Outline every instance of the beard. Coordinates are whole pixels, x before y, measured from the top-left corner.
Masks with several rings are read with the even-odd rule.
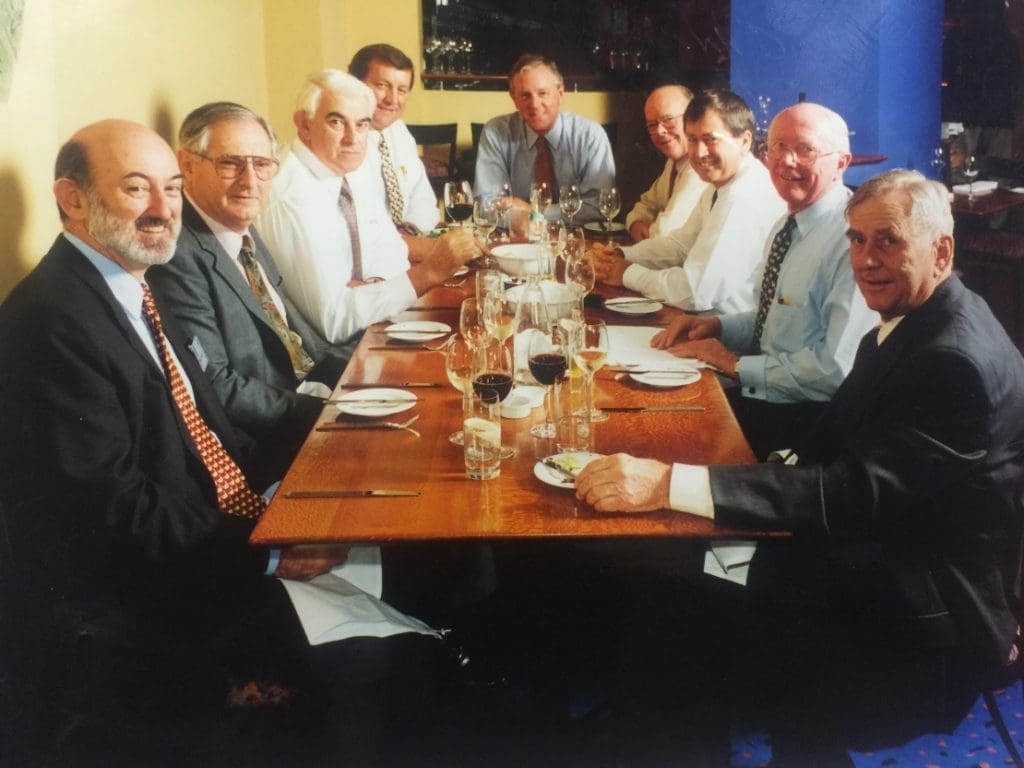
[[[98,242],[130,263],[145,267],[164,264],[173,257],[180,228],[180,221],[173,218],[167,220],[156,217],[144,216],[134,220],[126,220],[118,217],[107,208],[93,190],[85,193],[89,204],[88,223],[89,231]],[[162,233],[141,233],[142,228],[164,227]]]

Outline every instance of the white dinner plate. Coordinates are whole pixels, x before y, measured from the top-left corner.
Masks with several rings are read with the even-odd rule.
[[[393,324],[386,327],[384,331],[390,338],[401,341],[422,342],[439,338],[451,332],[451,327],[445,323],[433,321],[408,321]]]
[[[614,298],[606,299],[604,305],[609,310],[620,314],[629,315],[644,315],[656,313],[663,307],[662,303],[652,299],[645,299],[638,297],[618,297]]]
[[[611,233],[625,231],[625,225],[620,222],[612,222],[609,228],[606,222],[589,222],[584,225],[584,229],[591,232],[602,233]]]
[[[649,386],[661,388],[673,388],[691,384],[699,380],[701,376],[700,372],[695,370],[682,370],[678,371],[661,371],[645,373],[629,373],[630,377],[635,381]]]
[[[339,397],[336,406],[341,412],[350,415],[369,417],[385,416],[402,412],[410,409],[416,405],[418,400],[415,394],[403,390],[387,388],[371,388],[348,393]],[[396,401],[402,402],[378,402],[383,400]]]
[[[562,467],[576,476],[582,468],[592,461],[603,455],[590,452],[567,452],[553,455],[547,458],[555,461]],[[537,479],[551,486],[570,489],[574,488],[574,482],[565,477],[555,470],[538,461],[534,466],[534,474]]]

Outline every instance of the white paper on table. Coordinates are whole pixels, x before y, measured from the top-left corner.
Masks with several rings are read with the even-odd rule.
[[[345,564],[308,582],[281,579],[311,646],[357,636],[384,637],[409,632],[431,635],[440,638],[444,633],[427,625],[414,617],[401,613],[381,600],[382,578],[379,547],[353,547]]]
[[[711,542],[705,556],[704,570],[706,574],[727,580],[742,586],[746,585],[749,569],[749,565],[756,549],[756,542],[747,540],[723,540]]]
[[[614,325],[608,325],[609,351],[606,361],[608,365],[653,367],[659,370],[693,370],[707,366],[695,358],[680,358],[665,350],[654,349],[650,345],[650,339],[663,328],[656,327]]]

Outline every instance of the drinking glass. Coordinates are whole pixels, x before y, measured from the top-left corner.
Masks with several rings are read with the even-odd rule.
[[[473,221],[478,238],[485,246],[489,246],[491,234],[497,226],[499,213],[498,197],[487,194],[478,196],[474,201],[473,214]]]
[[[545,215],[547,210],[552,205],[552,190],[550,184],[546,182],[535,182],[531,184],[530,195],[530,199],[531,205],[537,207],[542,215]]]
[[[577,298],[582,313],[583,303],[586,295],[593,290],[596,280],[596,271],[590,254],[584,250],[576,251],[566,262],[565,271],[565,283]]]
[[[577,184],[570,184],[560,190],[559,201],[559,206],[562,213],[568,220],[570,224],[574,223],[574,217],[581,210],[582,204],[582,198]]]
[[[554,419],[558,406],[558,388],[554,385],[567,370],[564,330],[556,327],[545,333],[539,330],[531,335],[528,347],[528,363],[530,371],[534,378],[545,387],[545,422],[531,427],[530,433],[536,437],[545,438],[555,438],[556,431]]]
[[[528,356],[530,341],[534,334],[551,334],[552,325],[546,299],[536,275],[531,275],[517,298],[514,341],[516,381],[526,385],[536,383],[528,369]]]
[[[474,296],[464,299],[461,305],[459,323],[461,334],[475,350],[489,337],[485,322],[482,303]]]
[[[501,430],[498,399],[491,391],[480,394],[473,394],[464,399],[463,426],[463,444],[465,471],[468,478],[478,480],[494,478],[500,474],[500,440]]]
[[[462,336],[454,335],[450,337],[445,350],[445,368],[448,379],[454,388],[462,394],[464,401],[472,391],[472,381],[474,369],[474,349]],[[455,445],[463,445],[463,434],[461,429],[450,434],[448,440]],[[466,405],[463,401],[463,411]]]
[[[472,391],[481,396],[491,393],[499,404],[507,398],[513,387],[512,361],[508,350],[504,343],[494,338],[489,338],[476,349],[473,359]],[[510,458],[515,455],[515,451],[511,446],[501,445],[501,458]]]
[[[971,155],[965,161],[962,173],[964,177],[968,180],[969,188],[969,201],[973,201],[973,183],[979,174],[979,170],[977,166],[975,156]]]
[[[485,268],[475,270],[475,295],[479,302],[483,302],[490,295],[496,292],[503,292],[504,288],[504,274],[497,269]]]
[[[621,205],[621,201],[619,193],[616,187],[612,187],[600,190],[598,206],[599,211],[606,220],[606,230],[609,234],[609,242],[611,242],[612,221],[619,212]]]
[[[491,336],[503,343],[514,335],[516,327],[517,306],[503,290],[499,292],[492,292],[486,297],[484,307],[484,317],[486,328]]]
[[[587,397],[587,408],[590,414],[590,421],[597,423],[607,420],[607,414],[593,406],[594,378],[597,371],[605,364],[609,349],[609,336],[606,324],[601,320],[593,323],[582,322],[575,329],[577,335],[573,347],[573,356],[575,364],[584,372]]]
[[[567,373],[561,377],[559,402],[556,417],[556,430],[555,445],[559,453],[570,452],[590,451],[592,446],[592,421],[590,417],[589,398],[585,387],[579,386],[578,379]]]
[[[565,235],[565,243],[561,255],[566,264],[573,256],[582,254],[585,250],[586,244],[584,234],[584,228],[579,225],[564,225]]]
[[[471,187],[468,181],[451,181],[445,183],[443,193],[444,206],[450,218],[454,221],[459,222],[459,226],[464,226],[466,221],[473,215],[473,196]]]

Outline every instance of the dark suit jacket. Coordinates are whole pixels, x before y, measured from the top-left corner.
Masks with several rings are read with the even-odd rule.
[[[951,276],[924,305],[906,316],[879,348],[872,332],[862,343],[851,372],[815,429],[796,447],[801,464],[710,468],[716,519],[727,526],[791,529],[796,535],[791,542],[761,545],[751,567],[749,585],[768,590],[775,598],[816,601],[829,607],[834,616],[886,644],[905,643],[918,648],[959,647],[986,672],[1004,665],[1018,624],[1007,599],[1015,578],[1021,538],[1021,511],[1015,491],[1024,461],[1024,362],[983,301]]]
[[[0,581],[0,644],[18,673],[30,674],[13,661],[15,646],[32,651],[21,658],[54,675],[55,658],[77,667],[85,648],[118,646],[138,649],[137,661],[153,658],[160,644],[182,640],[188,648],[205,641],[251,603],[249,597],[264,590],[266,553],[246,544],[253,522],[224,515],[217,509],[213,486],[172,400],[166,378],[137,335],[100,274],[68,240],[59,236],[49,252],[0,306],[0,526],[9,539],[12,564]],[[166,334],[192,384],[200,412],[234,458],[242,462],[248,438],[235,433],[184,342],[169,312],[163,311]]]
[[[264,443],[284,441],[296,449],[306,435],[323,406],[319,399],[295,392],[297,381],[286,349],[232,257],[227,254],[193,206],[186,200],[183,206],[183,225],[175,256],[168,264],[150,269],[146,278],[179,322],[232,422]],[[332,355],[341,356],[344,352],[322,339],[284,295],[281,275],[257,234],[253,233],[256,255],[267,276],[268,282],[283,300],[290,328],[300,335],[307,353],[317,364]],[[343,362],[334,366],[340,376]]]

